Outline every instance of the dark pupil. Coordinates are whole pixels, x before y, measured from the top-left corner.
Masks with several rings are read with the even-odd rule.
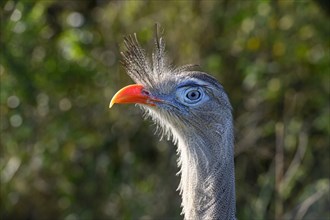
[[[187,98],[192,99],[190,100],[195,100],[199,98],[200,96],[200,92],[196,91],[191,91],[187,93]]]

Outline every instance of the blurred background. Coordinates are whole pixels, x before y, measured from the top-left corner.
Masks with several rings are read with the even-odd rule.
[[[0,166],[1,174],[0,219],[53,219],[76,220],[105,219],[181,219],[180,197],[176,191],[179,181],[175,146],[165,140],[161,141],[154,134],[155,125],[142,119],[140,109],[130,105],[116,105],[109,111],[108,106],[111,98],[118,89],[132,82],[120,65],[120,53],[123,49],[123,36],[136,32],[141,44],[148,51],[152,50],[154,25],[157,21],[162,25],[169,55],[177,66],[190,63],[199,64],[202,70],[215,76],[225,87],[233,104],[236,132],[236,173],[237,219],[330,219],[330,139],[329,93],[330,89],[330,2],[325,0],[304,1],[278,0],[243,1],[226,0],[212,1],[203,0],[183,1],[138,1],[82,0],[54,1],[6,0],[0,2],[1,22],[1,53],[0,57],[1,97],[1,147]]]

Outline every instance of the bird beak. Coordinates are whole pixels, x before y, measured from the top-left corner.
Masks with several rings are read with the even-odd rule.
[[[160,100],[155,98],[151,96],[149,92],[146,91],[142,85],[136,84],[132,84],[134,85],[129,85],[119,90],[113,97],[110,103],[109,108],[110,108],[116,103],[121,104],[132,103],[145,104],[151,106],[155,106],[155,102],[159,102]]]

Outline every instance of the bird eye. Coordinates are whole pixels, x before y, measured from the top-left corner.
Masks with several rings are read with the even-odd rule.
[[[200,98],[201,94],[198,90],[190,90],[192,91],[188,91],[186,94],[186,98],[190,99],[191,100],[198,100]]]
[[[204,91],[199,87],[191,87],[187,88],[187,87],[179,90],[177,94],[178,99],[184,104],[193,105],[198,103],[203,99],[204,95]]]

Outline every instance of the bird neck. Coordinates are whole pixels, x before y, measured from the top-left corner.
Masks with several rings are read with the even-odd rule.
[[[198,137],[187,134],[183,135],[178,135],[178,142],[179,164],[181,167],[181,179],[179,188],[182,199],[183,212],[186,219],[226,219],[230,220],[235,219],[236,206],[235,199],[234,157],[233,136],[232,126],[228,126],[230,127],[218,129],[216,133],[211,134],[206,131],[200,131]],[[189,137],[185,139],[180,139],[180,137]],[[210,131],[215,130],[210,128]]]

